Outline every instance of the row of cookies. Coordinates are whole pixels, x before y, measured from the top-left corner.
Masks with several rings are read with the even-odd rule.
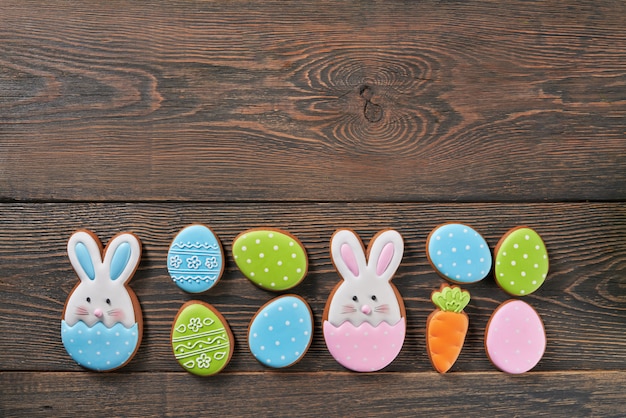
[[[342,278],[330,295],[323,315],[323,331],[328,349],[335,359],[346,368],[357,371],[378,371],[392,362],[401,350],[406,330],[406,316],[402,299],[391,280],[401,261],[403,253],[403,239],[397,231],[385,230],[374,236],[366,252],[358,236],[351,230],[338,230],[331,239],[331,254],[333,262]],[[132,358],[141,341],[142,327],[141,312],[138,301],[128,284],[139,262],[141,247],[134,234],[124,233],[114,237],[104,251],[95,234],[83,230],[75,233],[68,243],[69,258],[80,280],[67,299],[62,321],[62,338],[64,346],[73,359],[86,368],[105,371],[122,367]],[[248,337],[251,352],[261,363],[271,367],[286,367],[298,361],[305,353],[311,343],[313,320],[310,308],[304,299],[296,295],[284,295],[270,301],[260,309],[251,321]],[[254,229],[240,234],[233,243],[233,258],[240,269],[256,286],[281,292],[297,285],[306,275],[308,262],[304,246],[293,236],[283,231],[272,229]],[[171,342],[177,360],[188,371],[200,375],[214,374],[226,366],[232,354],[234,340],[226,321],[212,306],[200,301],[190,301],[181,307],[172,327]],[[197,293],[210,289],[220,278],[224,268],[224,258],[220,242],[208,227],[201,225],[191,225],[181,231],[173,241],[168,254],[168,269],[174,282],[185,291]],[[453,238],[455,232],[446,230],[429,235],[429,260],[444,273],[446,263],[455,268],[458,261],[434,259],[430,255],[430,242],[441,242],[442,238]],[[433,248],[432,254],[440,256],[447,252],[457,254],[458,238],[454,246]],[[436,344],[429,343],[429,354],[433,360],[433,348]],[[461,247],[467,252],[472,249],[472,243]]]

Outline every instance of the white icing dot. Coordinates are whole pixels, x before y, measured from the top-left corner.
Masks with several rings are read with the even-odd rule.
[[[256,244],[260,244],[261,240],[260,239],[256,239],[255,242]]]
[[[258,336],[257,332],[256,334],[255,332],[253,335],[254,338],[257,338]]]
[[[546,273],[544,273],[543,275],[542,273],[542,278],[545,279],[546,277]]]
[[[479,248],[483,249],[484,248],[484,244],[480,244],[479,247]]]
[[[284,276],[283,279],[284,281],[288,281],[289,277],[288,279],[288,276]]]
[[[301,353],[297,351],[293,354],[295,354],[295,356],[299,356],[300,354]]]
[[[255,272],[251,271],[250,274],[251,277],[254,277],[255,276]]]
[[[514,259],[512,262],[511,260],[511,265],[514,266],[516,265],[516,261]]]
[[[265,267],[264,270],[264,272],[267,272],[265,273],[269,272],[269,268]]]
[[[500,273],[500,277],[504,277],[504,273]]]
[[[291,256],[294,260],[297,256],[297,254],[293,253],[292,252]]]
[[[295,337],[291,337],[291,341],[294,342],[296,341],[296,338]]]
[[[536,279],[535,281],[534,279],[532,282],[533,285],[536,285],[537,283]]]
[[[296,271],[297,273],[301,273],[302,271],[302,269],[301,268],[297,268]]]
[[[264,317],[268,317],[268,313],[266,312],[263,313]]]
[[[260,346],[260,350],[264,351],[265,350],[265,346],[261,345],[263,346]]]
[[[115,352],[116,355],[120,355],[120,352],[118,351]]]
[[[282,266],[283,262],[279,260],[277,263],[278,266]]]
[[[279,248],[279,246],[278,245],[274,245],[273,248],[276,252]]]
[[[105,345],[106,343],[106,345],[110,345],[110,341],[106,341]]]
[[[509,317],[505,317],[505,322],[509,322],[510,320],[510,318]]]
[[[538,264],[534,264],[533,267],[535,268],[539,268],[539,265]]]
[[[483,275],[485,275],[485,271],[483,270],[481,270],[480,274]]]
[[[472,263],[471,259],[468,259],[467,262],[467,264],[471,264]]]
[[[468,273],[467,276],[468,277],[472,277],[472,273]]]
[[[102,352],[98,351],[97,350],[96,355],[100,355],[101,353]]]
[[[92,344],[92,341],[90,340],[88,340],[88,344]]]
[[[354,346],[355,349],[358,349],[358,345],[356,343]]]
[[[547,255],[545,253],[543,256],[543,259],[547,259]]]
[[[304,331],[304,335],[308,336],[309,334],[309,332],[308,331]]]
[[[520,290],[520,294],[523,294],[521,295],[525,294],[525,290],[521,289],[523,290]]]
[[[524,239],[525,237],[525,240],[529,240],[530,238],[530,236],[529,235],[525,235]]]
[[[251,259],[247,259],[246,261],[248,264],[252,263],[252,260]]]
[[[522,277],[525,277],[526,276],[526,272],[524,271],[522,271],[521,274]]]
[[[348,337],[351,335],[349,333],[345,333],[345,336]]]
[[[82,330],[78,330],[78,334],[82,334]]]
[[[540,246],[538,245],[536,245],[535,248],[536,250],[540,250]]]
[[[505,252],[503,252],[502,255],[505,256],[508,254]]]
[[[453,237],[453,233],[449,233],[448,235],[449,237]]]
[[[264,258],[265,254],[264,256],[264,253],[259,253],[259,258]]]
[[[455,263],[454,261],[452,264],[453,267],[456,267],[457,265],[456,261]]]
[[[516,249],[520,248],[518,247],[520,246],[516,243],[512,246]]]
[[[285,356],[283,354],[281,357],[281,360],[285,360]]]
[[[292,247],[296,244],[292,241],[290,241],[289,244],[290,247]]]
[[[278,311],[282,311],[283,309],[282,305],[281,307],[280,305],[278,308]]]
[[[460,279],[461,276],[460,275],[456,275],[456,278],[459,279]]]
[[[441,238],[438,234],[435,238],[437,239],[435,240],[441,240]]]
[[[96,332],[97,335],[101,335],[101,332],[99,331]]]
[[[480,263],[483,263],[484,262],[484,258],[481,257],[479,260]]]
[[[518,334],[520,334],[520,329],[515,329],[515,333]]]
[[[528,258],[528,254],[523,254],[523,258],[526,259]]]
[[[280,346],[280,341],[278,340],[276,340],[275,343],[276,346]]]
[[[285,321],[285,325],[288,326],[290,325],[290,321],[286,320],[288,321]]]
[[[441,268],[443,267],[442,263],[437,264],[438,267]]]
[[[78,352],[80,354],[84,353],[83,352],[83,351],[79,349]]]
[[[510,284],[513,285],[516,283],[513,281],[511,281]]]
[[[243,246],[242,245],[241,250],[245,252],[246,250],[247,252],[247,247],[245,246]]]
[[[271,287],[275,287],[275,283],[273,282],[271,283],[270,284]]]
[[[463,233],[467,233],[468,231],[465,227],[463,230]]]
[[[273,326],[268,326],[268,330],[271,331],[273,331]]]
[[[70,339],[70,343],[74,343],[74,339]],[[68,330],[63,330],[66,331]]]
[[[471,246],[470,248],[470,245],[466,245],[465,249],[468,250],[470,250]]]
[[[293,308],[297,308],[298,306],[298,305],[295,301],[292,305]]]
[[[439,249],[436,253],[437,255],[441,255],[442,253],[441,249],[440,251]]]
[[[268,358],[266,361],[268,364],[271,363],[271,359]]]
[[[268,236],[269,238],[273,238],[274,236],[274,234],[273,233],[269,233]]]
[[[450,250],[454,253],[457,251],[456,247],[454,247]]]
[[[533,343],[532,342],[530,339],[527,341],[529,345]]]
[[[129,345],[129,341],[125,341],[125,345]]]

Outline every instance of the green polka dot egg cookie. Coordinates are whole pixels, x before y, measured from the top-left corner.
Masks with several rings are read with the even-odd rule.
[[[495,249],[495,276],[497,284],[506,292],[515,296],[522,296],[530,294],[537,290],[544,282],[547,276],[549,263],[547,251],[544,243],[540,236],[533,230],[527,227],[516,227],[507,232],[499,241]]]
[[[308,258],[304,247],[299,240],[287,232],[276,229],[267,229],[259,228],[245,231],[236,237],[233,243],[232,250],[234,260],[240,270],[252,283],[266,290],[281,291],[293,288],[303,280],[308,271]]]

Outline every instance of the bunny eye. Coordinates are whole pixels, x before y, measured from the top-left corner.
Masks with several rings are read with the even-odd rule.
[[[108,305],[111,305],[111,300],[108,298],[107,297],[106,302]]]
[[[372,296],[371,297],[371,298],[373,301],[377,301],[377,297],[374,295]]]
[[[88,303],[91,303],[91,298],[89,297],[87,297],[86,300]]]
[[[354,302],[357,302],[358,300],[357,296],[353,296],[352,299]]]

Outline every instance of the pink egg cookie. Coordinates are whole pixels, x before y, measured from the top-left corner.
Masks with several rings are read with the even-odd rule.
[[[500,305],[493,313],[487,325],[485,333],[485,346],[488,357],[497,368],[507,373],[518,374],[531,370],[541,360],[546,348],[546,337],[544,325],[538,313],[528,303],[518,300],[509,300]]]
[[[380,370],[390,364],[397,356],[402,348],[406,331],[406,315],[402,298],[394,285],[390,282],[400,264],[403,254],[403,239],[396,230],[384,230],[377,234],[372,240],[366,253],[359,237],[352,230],[337,230],[331,239],[331,256],[337,270],[343,279],[332,291],[326,305],[323,317],[323,330],[325,341],[330,353],[338,363],[351,370],[359,372],[368,372]]]

